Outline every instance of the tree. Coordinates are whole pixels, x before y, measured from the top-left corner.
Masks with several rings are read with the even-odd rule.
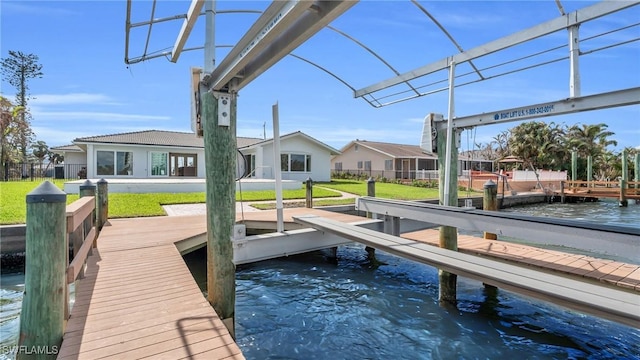
[[[547,168],[548,169],[556,169],[562,166],[563,144],[562,138],[564,134],[564,130],[559,126],[554,123],[548,124],[537,121],[523,123],[511,129],[508,143],[511,154],[520,158],[524,161],[525,167],[535,169]]]
[[[608,139],[616,133],[607,130],[608,125],[603,123],[599,124],[582,124],[572,126],[568,131],[568,147],[572,150],[576,150],[580,159],[580,164],[585,165],[587,156],[591,156],[593,161],[593,169],[595,173],[606,178],[611,176],[613,170],[608,162],[612,160],[612,155],[607,148],[612,145],[617,146],[617,141]],[[579,174],[586,173],[582,170],[585,166],[579,166]]]
[[[51,152],[50,151],[48,146],[45,141],[40,140],[35,143],[31,145],[32,155],[37,159],[40,171],[41,169],[42,171],[42,166],[45,159],[45,158],[49,157]]]
[[[43,76],[42,69],[42,65],[38,63],[39,57],[33,54],[25,54],[19,51],[13,51],[9,50],[9,57],[0,59],[2,78],[17,90],[16,97],[16,104],[24,109],[28,109],[29,91],[29,80],[33,78],[40,78]],[[26,160],[27,150],[33,135],[29,122],[29,115],[27,111],[20,114],[20,120],[22,123],[19,127],[18,140],[23,161]]]
[[[22,131],[21,127],[23,124],[20,119],[23,112],[25,112],[24,107],[16,106],[7,99],[1,96],[0,97],[0,164],[1,174],[4,174],[5,170],[5,164],[19,160],[21,156],[19,150],[20,132]]]

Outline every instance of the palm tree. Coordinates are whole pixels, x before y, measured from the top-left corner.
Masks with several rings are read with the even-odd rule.
[[[33,156],[37,159],[39,166],[40,171],[42,171],[42,167],[44,160],[48,155],[50,152],[48,145],[44,141],[40,140],[35,143],[31,145],[32,153]]]
[[[569,147],[577,151],[578,155],[581,159],[579,169],[579,173],[586,173],[585,165],[587,156],[592,156],[594,172],[601,175],[605,175],[605,177],[610,177],[612,169],[607,162],[612,161],[611,155],[607,148],[610,146],[617,146],[617,141],[608,138],[616,134],[607,130],[608,125],[603,123],[598,124],[585,124],[575,125],[570,128],[567,134]]]

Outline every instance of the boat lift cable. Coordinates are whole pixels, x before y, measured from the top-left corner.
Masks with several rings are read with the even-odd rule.
[[[393,72],[398,76],[400,75],[400,72],[398,71],[378,54],[358,40],[344,32],[328,24],[327,28],[334,31],[352,41],[364,49],[372,55],[378,59],[384,64]],[[416,94],[420,93],[411,85],[409,81],[405,81],[404,83],[413,90]],[[355,93],[355,88],[354,91]]]
[[[430,18],[433,22],[451,41],[456,47],[460,53],[464,52],[463,48],[461,47],[453,37],[436,18],[429,13],[417,0],[411,0],[412,3],[421,10],[424,14]],[[470,59],[468,64],[473,68],[480,78],[481,79],[485,79],[481,73],[473,63]]]

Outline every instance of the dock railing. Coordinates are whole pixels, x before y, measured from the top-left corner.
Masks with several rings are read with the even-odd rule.
[[[44,182],[26,196],[27,209],[26,230],[25,290],[23,298],[17,359],[30,358],[35,354],[37,358],[50,358],[55,359],[61,344],[65,326],[69,316],[69,285],[84,276],[85,265],[92,248],[95,247],[100,228],[106,221],[108,201],[103,198],[107,196],[106,181],[100,180],[97,195],[95,186],[88,179],[80,188],[80,199],[66,206],[67,194],[48,181]],[[69,262],[70,243],[73,249],[73,260]]]

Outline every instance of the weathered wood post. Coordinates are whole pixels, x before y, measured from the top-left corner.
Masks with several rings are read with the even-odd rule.
[[[498,211],[497,184],[490,179],[483,185],[484,192],[483,193],[483,210],[488,211]],[[495,299],[497,293],[497,289],[495,286],[484,284],[486,290],[485,294],[488,298]],[[488,232],[484,232],[484,238],[490,240],[497,240],[497,234]]]
[[[26,242],[25,287],[21,312],[19,345],[29,353],[18,352],[17,359],[35,358],[40,359],[55,359],[62,339],[64,329],[66,300],[66,274],[68,250],[68,244],[66,240],[66,194],[50,182],[45,181],[26,196]]]
[[[640,182],[640,152],[637,152],[634,157],[634,181],[636,182]],[[636,184],[635,187],[636,188],[640,188],[640,184]]]
[[[636,189],[640,188],[640,152],[637,152],[634,157],[634,181],[636,182],[635,186],[635,190]],[[640,204],[640,199],[635,199],[636,204]]]
[[[201,87],[203,130],[205,153],[207,224],[207,299],[223,322],[235,340],[235,266],[233,262],[233,248],[232,243],[235,220],[235,189],[236,149],[237,143],[236,138],[237,94],[233,92],[227,93],[209,91]],[[276,167],[280,163],[276,158]]]
[[[619,206],[622,207],[627,207],[628,205],[628,201],[626,198],[626,190],[627,182],[626,180],[621,178],[620,181],[620,187],[619,202]]]
[[[593,184],[591,184],[593,176],[592,177],[593,172],[592,157],[590,154],[587,158],[587,187],[593,187]]]
[[[369,177],[367,181],[367,196],[371,197],[375,197],[375,180],[371,177]],[[367,257],[369,261],[373,264],[377,264],[377,260],[375,256],[375,248],[370,247],[366,245],[365,250],[367,253]],[[370,212],[367,212],[367,218],[374,218],[374,214]]]
[[[484,192],[483,195],[483,210],[494,211],[498,211],[497,190],[497,184],[490,179],[483,185]],[[491,240],[497,240],[497,235],[493,233],[488,232],[484,232],[484,238]]]
[[[628,179],[628,161],[627,150],[623,149],[621,154],[622,160],[622,174],[620,182],[619,206],[624,207],[628,207],[628,201],[626,198],[626,191]]]
[[[447,139],[447,126],[438,127],[437,141],[439,172],[439,202],[441,206],[447,203],[454,207],[458,204],[458,153],[455,138],[455,132],[451,139]],[[439,303],[442,305],[457,305],[457,275],[443,270],[439,269]],[[448,226],[440,226],[439,239],[439,247],[455,251],[457,251],[457,228]],[[447,201],[445,203],[445,174],[447,167],[450,167],[449,192]],[[451,162],[447,164],[445,151],[448,140],[451,147]]]
[[[108,182],[104,179],[100,179],[97,183],[97,188],[96,211],[96,229],[99,233],[108,219]]]
[[[564,204],[566,199],[565,194],[565,181],[561,181],[560,184],[561,202],[562,203]]]
[[[313,206],[313,199],[312,195],[313,191],[313,183],[312,178],[308,177],[305,182],[306,196],[305,204],[306,208],[312,208]]]
[[[577,151],[575,150],[573,150],[571,154],[571,168],[572,172],[571,180],[573,181],[577,181]]]

